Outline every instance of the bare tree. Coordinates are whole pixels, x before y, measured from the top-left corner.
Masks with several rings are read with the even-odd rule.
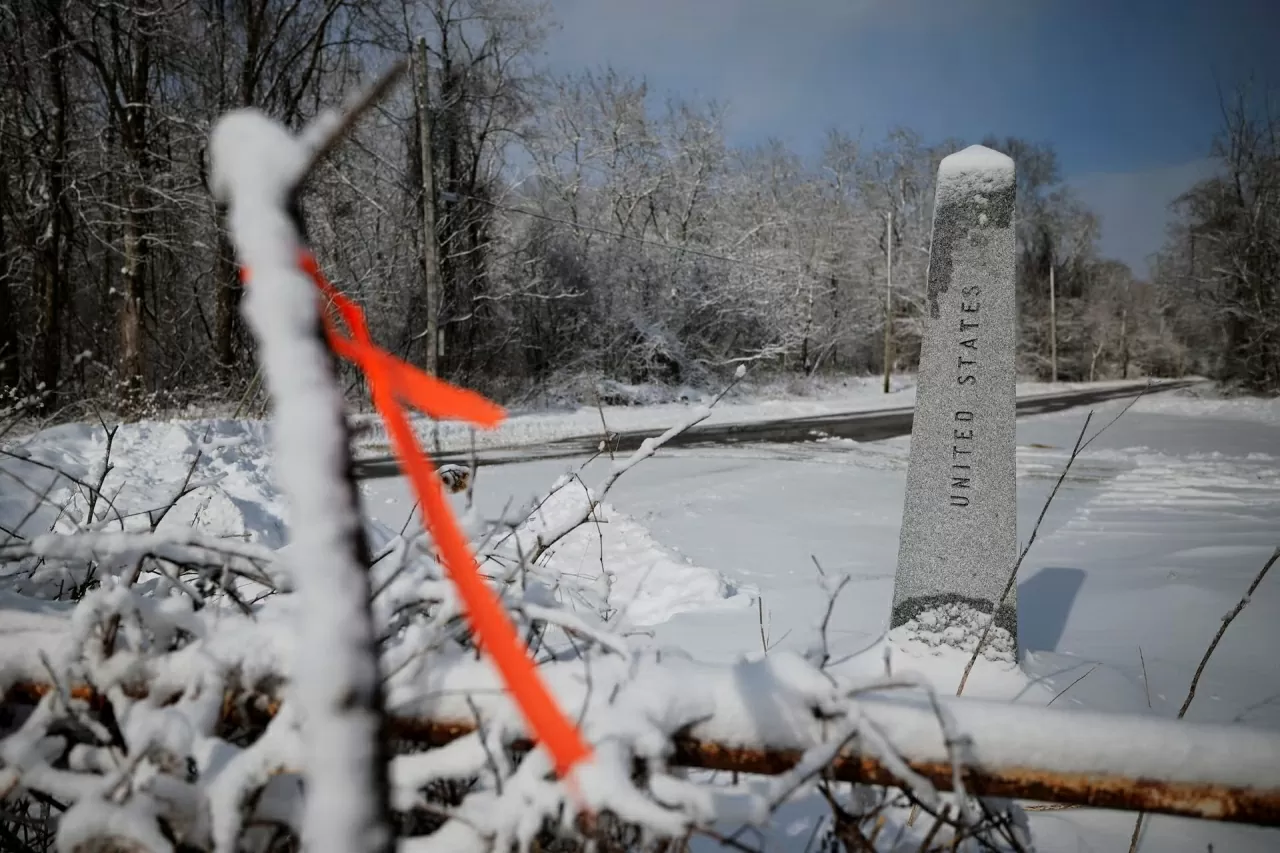
[[[927,141],[906,127],[873,141],[832,129],[818,157],[805,157],[778,141],[735,147],[726,138],[724,105],[691,101],[609,68],[553,76],[535,61],[550,15],[536,0],[343,0],[103,4],[80,0],[16,0],[0,10],[0,64],[9,82],[0,97],[0,375],[6,388],[56,391],[58,401],[119,405],[123,383],[136,410],[194,400],[240,400],[248,389],[249,343],[237,317],[241,290],[231,252],[202,181],[202,146],[212,120],[232,107],[253,105],[294,128],[374,63],[426,48],[424,87],[396,90],[315,176],[302,200],[314,246],[328,273],[366,308],[374,335],[403,357],[428,366],[441,341],[439,372],[507,399],[556,384],[587,395],[600,378],[670,386],[707,385],[717,373],[748,360],[794,376],[882,369],[885,265],[892,249],[894,366],[911,370],[916,358],[932,221],[933,178],[939,159],[964,145],[958,140]],[[1272,359],[1263,341],[1273,326],[1269,277],[1271,220],[1246,221],[1243,210],[1268,209],[1266,127],[1253,112],[1236,110],[1220,149],[1242,177],[1190,194],[1151,288],[1097,256],[1098,219],[1065,189],[1052,146],[1018,139],[986,140],[1018,160],[1021,366],[1031,373],[1049,373],[1048,275],[1054,271],[1060,360],[1065,379],[1213,367]],[[351,390],[362,399],[359,376],[347,372]],[[1201,324],[1203,305],[1212,305],[1212,327]]]
[[[1224,381],[1250,390],[1274,393],[1280,390],[1280,249],[1280,148],[1276,147],[1280,123],[1267,98],[1253,98],[1247,89],[1222,104],[1223,126],[1213,152],[1221,167],[1221,173],[1196,185],[1176,202],[1181,220],[1172,233],[1160,265],[1159,285],[1166,294],[1190,301],[1198,310],[1208,309],[1212,331],[1208,336],[1185,327],[1204,316],[1184,315],[1184,334],[1208,357],[1211,369]]]

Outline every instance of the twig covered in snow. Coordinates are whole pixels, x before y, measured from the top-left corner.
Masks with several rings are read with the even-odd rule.
[[[555,528],[537,533],[528,557],[529,561],[535,561],[576,528],[590,519],[619,478],[643,461],[649,459],[668,442],[710,417],[713,408],[746,374],[745,365],[739,365],[733,377],[711,402],[694,410],[688,417],[672,426],[656,438],[647,438],[627,459],[613,462],[609,473],[594,495],[589,495],[579,511],[565,518]]]
[[[1042,523],[1058,492],[1075,462],[1083,451],[1133,407],[1153,386],[1149,380],[1147,385],[1126,403],[1116,415],[1088,439],[1084,438],[1094,414],[1091,410],[1087,415],[1070,454],[1042,507],[1026,543],[1020,551],[991,617],[985,627],[967,662],[957,689],[957,696],[962,694],[972,670],[982,650],[995,623],[995,614],[1004,603],[1015,586],[1020,567],[1035,542]]]
[[[1130,840],[1129,853],[1135,853],[1141,840],[1142,827],[1146,816],[1144,812],[1138,813]],[[1145,700],[1148,709],[1152,708],[1149,679],[1141,646],[1139,646],[1138,651],[1141,668]]]
[[[269,587],[288,590],[289,581],[279,558],[271,549],[250,543],[210,536],[194,529],[182,529],[165,532],[86,532],[70,534],[49,533],[38,536],[29,541],[0,546],[0,559],[16,561],[30,557],[68,561],[108,561],[117,565],[131,563],[143,557],[154,557],[177,565],[218,567]]]
[[[1280,546],[1270,556],[1253,580],[1245,594],[1230,612],[1224,615],[1218,630],[1199,663],[1189,686],[1187,694],[1177,714],[1178,719],[1182,719],[1186,714],[1195,696],[1199,681],[1213,653],[1233,621],[1243,610],[1267,574],[1280,558]]]
[[[50,471],[59,477],[67,480],[83,490],[86,496],[91,496],[95,499],[102,500],[112,512],[112,520],[119,522],[123,528],[123,517],[111,499],[101,492],[98,488],[80,478],[75,477],[47,462],[0,447],[0,456],[6,457]],[[35,494],[38,500],[42,502],[47,499],[48,494],[42,494],[37,490],[33,489],[10,472],[4,469],[0,469],[0,473],[13,479],[21,486]],[[104,461],[104,467],[108,461]]]
[[[1024,560],[1036,540],[1041,525],[1057,493],[1083,448],[1087,429],[1093,415],[1092,410],[1087,415],[1068,458],[1042,506],[1039,514],[1026,543],[1021,550],[1011,570],[1006,584],[991,616],[978,640],[967,662],[955,695],[962,695],[972,670],[996,621],[994,614],[1005,601],[1016,583],[1017,575]]]
[[[342,140],[362,117],[386,96],[407,67],[407,63],[403,58],[394,62],[368,87],[354,92],[343,106],[336,110],[326,110],[319,115],[302,131],[299,141],[303,147],[305,159],[301,162],[299,171],[290,188],[297,191],[324,159]]]
[[[944,697],[919,696],[919,683],[903,677],[874,681],[835,679],[792,654],[722,667],[636,654],[599,657],[593,665],[595,688],[588,690],[574,661],[555,661],[544,666],[544,675],[569,707],[584,707],[584,726],[594,739],[620,737],[633,743],[639,755],[663,756],[667,762],[774,774],[794,766],[801,750],[828,749],[842,719],[864,721],[877,736],[870,752],[861,747],[842,753],[827,767],[832,777],[891,785],[904,782],[899,761],[940,789],[955,788],[956,746],[965,740],[962,776],[967,790],[983,796],[1012,796],[1028,779],[1064,776],[1057,787],[1029,789],[1023,796],[1166,811],[1255,820],[1270,796],[1271,821],[1280,820],[1280,740],[1274,733],[1232,727]],[[489,732],[510,747],[528,741],[493,673],[482,660],[445,651],[437,655],[428,672],[393,678],[394,736],[407,742],[438,743],[473,729],[477,709]],[[234,673],[249,648],[218,649],[205,643],[220,671]],[[1225,786],[1223,799],[1209,799],[1204,785]],[[1165,779],[1162,785],[1133,786],[1132,778]],[[154,672],[172,670],[158,658]],[[224,623],[226,633],[242,630],[234,623]],[[766,702],[769,713],[761,718],[759,702]]]
[[[106,432],[106,446],[102,462],[98,471],[97,482],[88,495],[87,523],[91,525],[97,521],[95,511],[99,495],[101,495],[106,478],[112,469],[111,451],[118,427],[106,428],[104,423],[104,428]]]
[[[296,699],[305,710],[307,799],[302,841],[312,851],[389,851],[393,848],[381,688],[370,608],[369,551],[359,520],[342,391],[321,325],[320,301],[312,283],[299,267],[300,238],[290,212],[303,178],[349,123],[325,117],[335,128],[317,127],[298,140],[256,110],[239,110],[222,118],[211,136],[211,188],[227,204],[230,232],[240,260],[252,273],[243,309],[256,338],[266,380],[273,402],[275,455],[280,482],[295,514],[292,561],[301,602],[301,656],[294,675]]]

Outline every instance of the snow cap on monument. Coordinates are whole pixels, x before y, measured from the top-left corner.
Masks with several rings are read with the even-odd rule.
[[[1016,607],[1013,592],[998,606],[1016,559],[1015,400],[1016,307],[1014,222],[1015,164],[1005,155],[977,144],[945,158],[939,165],[915,411],[891,622],[891,628],[914,621],[967,647],[993,613],[1008,646],[1016,635]]]
[[[980,145],[972,145],[943,159],[939,164],[936,195],[936,204],[941,205],[967,200],[981,204],[981,198],[997,194],[1003,190],[1012,190],[1015,177],[1015,168],[1013,160],[1005,154]]]
[[[982,145],[975,144],[945,157],[939,164],[939,177],[944,179],[958,173],[1001,173],[1009,180],[1014,177],[1015,166],[1012,158],[1000,152]]]

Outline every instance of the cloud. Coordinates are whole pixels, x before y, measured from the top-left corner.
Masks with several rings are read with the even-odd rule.
[[[728,106],[726,128],[731,145],[750,145],[775,136],[806,157],[818,154],[826,130],[835,127],[874,142],[895,126],[911,127],[931,142],[953,137],[972,142],[989,133],[1052,141],[1082,198],[1102,216],[1102,251],[1145,273],[1147,256],[1162,246],[1170,201],[1209,170],[1207,161],[1187,161],[1202,151],[1216,119],[1213,103],[1206,108],[1187,82],[1204,76],[1186,55],[1208,26],[1200,19],[1177,24],[1162,8],[1134,7],[1112,16],[1104,0],[661,0],[549,0],[561,27],[549,41],[547,59],[558,73],[610,64],[622,72],[645,77],[657,99],[670,94],[695,100],[714,99]],[[1130,38],[1154,24],[1161,35],[1150,45]]]
[[[730,132],[753,140],[768,135],[819,139],[826,125],[852,129],[898,103],[918,103],[917,83],[946,86],[936,63],[949,61],[931,56],[930,43],[951,41],[960,32],[970,54],[978,41],[1011,22],[1026,20],[1041,3],[1034,0],[975,0],[961,4],[931,0],[600,0],[551,0],[551,8],[561,27],[548,43],[548,60],[561,71],[606,65],[649,79],[656,93],[717,100],[728,104]]]
[[[1184,163],[1142,171],[1123,173],[1090,173],[1066,180],[1083,202],[1101,216],[1100,252],[1105,256],[1124,261],[1140,276],[1149,274],[1148,257],[1162,247],[1165,241],[1165,230],[1171,219],[1170,204],[1183,192],[1214,173],[1217,163],[1211,159],[1199,159]]]
[[[882,3],[862,0],[699,0],[552,0],[553,13],[562,21],[564,37],[558,45],[582,56],[638,62],[647,66],[657,66],[665,56],[685,62],[726,59],[737,65],[790,63],[799,58],[787,51],[817,41],[822,41],[872,14]]]
[[[785,67],[804,57],[785,50],[854,36],[856,27],[901,29],[951,29],[957,25],[970,28],[985,20],[988,26],[1002,19],[1026,16],[1043,4],[1021,0],[971,0],[963,5],[932,0],[717,0],[549,0],[554,16],[560,20],[567,38],[562,46],[576,45],[576,51],[612,56],[621,54],[649,62],[655,58],[653,53],[689,45],[766,61],[773,60]],[[751,48],[767,48],[752,58]],[[684,60],[697,58],[688,54],[680,54]]]

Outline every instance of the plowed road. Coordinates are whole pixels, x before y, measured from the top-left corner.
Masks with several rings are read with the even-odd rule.
[[[808,441],[825,436],[871,441],[910,434],[914,407],[887,409],[736,423],[703,424],[689,429],[667,443],[667,447],[752,443],[787,443]],[[478,450],[479,465],[496,465],[542,459],[582,456],[596,453],[602,436],[596,434],[565,438],[541,444],[498,447]],[[1043,414],[1135,395],[1148,386],[1144,381],[1120,386],[1031,396],[1018,399],[1016,404],[1018,415]],[[401,472],[394,456],[362,458],[355,462],[354,473],[357,479],[375,479],[401,476]],[[613,449],[617,452],[633,451],[646,439],[662,435],[663,428],[614,433]],[[1151,383],[1149,394],[1195,385],[1195,380],[1169,380]],[[440,453],[432,457],[438,463],[470,464],[470,453]]]

